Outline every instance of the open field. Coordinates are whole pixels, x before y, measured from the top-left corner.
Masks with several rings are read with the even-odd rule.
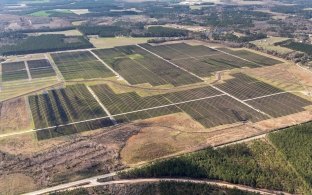
[[[28,35],[33,36],[37,36],[49,34],[62,34],[66,36],[80,36],[83,34],[80,31],[76,30],[67,30],[65,31],[48,32],[43,32],[31,33],[27,33]]]
[[[79,51],[75,52],[52,53],[51,56],[53,59],[58,68],[62,74],[65,80],[82,79],[105,78],[114,76],[114,74],[102,63],[98,60],[88,51]]]
[[[270,37],[268,38],[267,38],[250,42],[258,47],[262,48],[268,51],[275,51],[281,54],[286,54],[292,52],[294,51],[292,50],[284,47],[278,46],[280,45],[275,45],[276,43],[284,41],[289,40],[289,38],[279,37]]]
[[[136,46],[123,46],[110,49],[93,50],[93,52],[106,62],[109,66],[117,72],[123,77],[131,84],[136,84],[149,83],[154,86],[169,84],[176,86],[191,84],[201,82],[201,80],[194,76],[178,68],[156,56]]]
[[[27,104],[25,100],[25,98],[17,98],[19,99],[15,99],[3,102],[0,102],[0,134],[10,133],[25,130],[31,129],[32,128],[31,121],[31,117],[28,113],[28,109]]]
[[[97,48],[110,48],[119,46],[132,45],[146,43],[149,39],[153,39],[149,37],[148,38],[142,37],[142,38],[124,37],[105,38],[95,38],[91,37],[90,40],[91,43]]]

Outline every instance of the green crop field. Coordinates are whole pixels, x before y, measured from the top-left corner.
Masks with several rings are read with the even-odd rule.
[[[2,81],[4,82],[8,81],[12,81],[19,80],[28,79],[27,71],[26,70],[25,63],[23,62],[14,62],[10,63],[3,63],[1,64],[2,70],[1,77],[2,75]]]
[[[51,54],[52,57],[55,63],[65,79],[66,80],[82,79],[105,78],[114,76],[114,74],[103,64],[98,60],[88,51],[78,51],[76,52],[71,52],[55,53]]]

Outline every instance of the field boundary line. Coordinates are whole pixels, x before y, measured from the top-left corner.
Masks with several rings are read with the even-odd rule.
[[[118,77],[125,81],[128,85],[132,85],[130,83],[117,72],[106,63],[97,55],[90,49],[86,50],[88,51],[99,61],[107,68],[111,71]]]
[[[183,104],[185,103],[197,101],[213,98],[226,95],[227,94],[217,94],[219,95],[209,96],[205,97],[191,100],[185,101],[159,106],[143,109],[133,111],[122,113],[111,115],[112,117],[135,113],[143,111],[151,110],[161,108],[167,107],[175,105]],[[58,126],[53,126],[37,129],[33,129],[34,132],[38,131],[50,129],[59,127],[63,127],[65,126],[77,124],[87,122],[109,118],[109,116],[102,116],[104,117],[99,117],[85,120],[73,122],[65,124],[57,125]],[[1,137],[5,137],[4,135],[0,136]],[[8,136],[10,136],[9,134]]]
[[[31,76],[29,68],[28,63],[27,61],[24,61],[25,66],[27,73],[28,76],[28,80],[31,81],[32,80],[32,76]]]
[[[58,68],[53,58],[51,57],[50,59],[47,53],[44,54],[46,60],[51,64],[51,66],[55,73],[58,80],[61,81],[65,81],[65,79],[61,72]]]
[[[281,94],[289,93],[290,92],[282,91],[284,92],[280,92],[267,95],[259,96],[260,97],[251,98],[243,100],[241,101],[245,101],[244,102],[253,100],[260,99],[267,97],[269,97]]]
[[[222,90],[215,86],[211,85],[210,86],[219,91],[238,101],[243,104],[256,111],[264,115],[270,117],[268,118],[273,118],[273,117],[266,113],[258,109],[257,109],[243,101],[244,100],[241,100],[230,94]]]
[[[94,98],[98,103],[104,111],[112,121],[114,125],[117,125],[117,123],[115,119],[111,114],[109,111],[102,103],[99,99],[97,95],[95,93],[90,87],[91,86],[86,86],[89,91]]]
[[[148,49],[145,48],[137,44],[136,45],[136,46],[144,50],[157,57],[176,67],[192,75],[193,76],[194,76],[204,82],[205,80],[201,77],[181,67],[168,60],[167,60],[153,52],[148,50]]]
[[[227,52],[221,50],[216,48],[212,48],[208,46],[205,46],[209,48],[223,53],[237,58],[243,60],[257,65],[261,67],[262,67],[264,66],[260,64],[249,60],[238,56]]]

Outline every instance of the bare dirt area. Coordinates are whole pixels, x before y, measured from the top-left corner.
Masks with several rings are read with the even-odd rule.
[[[27,177],[31,185],[25,185],[25,188],[21,189],[17,192],[11,194],[16,194],[23,192],[30,191],[49,186],[84,178],[90,176],[112,172],[123,168],[126,166],[120,161],[119,152],[129,138],[138,133],[140,127],[129,125],[125,126],[106,130],[100,130],[72,136],[53,139],[39,142],[35,140],[33,134],[25,135],[18,137],[7,138],[0,141],[0,181],[4,181],[2,185],[11,185],[12,189],[18,188],[19,182],[9,182],[13,180],[18,181],[19,176]],[[0,194],[3,193],[4,188],[0,188]],[[12,178],[9,180],[2,180],[6,178]]]
[[[17,131],[26,130],[31,128],[31,121],[27,107],[26,100],[25,98],[17,98],[19,99],[15,99],[3,102],[0,102],[0,134],[16,132]]]
[[[121,157],[126,164],[132,165],[152,160],[184,151],[189,150],[195,150],[203,146],[207,146],[207,140],[216,129],[206,129],[201,125],[192,119],[191,117],[184,113],[175,114],[159,117],[146,120],[141,123],[137,122],[139,126],[143,127],[141,131],[136,135],[130,138],[125,146],[121,152]]]
[[[305,94],[309,94],[312,88],[312,72],[307,71],[300,67],[293,64],[282,64],[271,66],[252,69],[244,69],[243,72],[251,76],[253,76],[270,84],[279,88],[290,91],[301,91],[307,93]]]

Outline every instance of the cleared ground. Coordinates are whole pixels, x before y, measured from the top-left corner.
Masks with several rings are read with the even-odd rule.
[[[151,38],[142,38],[124,37],[104,38],[95,38],[91,37],[90,40],[91,43],[97,48],[110,48],[120,46],[131,45],[145,43],[150,39],[153,39]]]
[[[0,134],[9,133],[26,130],[28,130],[32,128],[31,121],[31,117],[28,112],[27,102],[26,104],[25,98],[17,98],[19,99],[15,99],[3,102],[0,102]]]
[[[274,45],[276,44],[276,43],[284,41],[289,40],[289,38],[279,37],[270,37],[268,38],[267,38],[250,42],[250,43],[255,44],[255,45],[268,51],[275,51],[282,54],[286,54],[292,52],[293,50],[283,47]]]
[[[84,79],[105,78],[114,76],[114,75],[103,63],[98,60],[88,51],[79,51],[75,52],[52,53],[51,56],[53,59],[58,68],[62,74],[65,80],[82,79]]]

